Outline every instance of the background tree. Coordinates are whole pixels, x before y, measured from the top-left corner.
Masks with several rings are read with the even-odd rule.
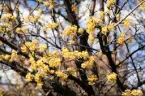
[[[75,0],[1,0],[0,30],[0,42],[1,40],[0,49],[0,61],[2,70],[8,70],[12,69],[20,75],[24,84],[17,86],[15,95],[37,95],[41,93],[42,96],[54,96],[58,95],[67,96],[106,96],[110,95],[137,96],[142,96],[145,90],[143,86],[145,82],[144,77],[144,45],[144,35],[145,28],[144,19],[145,0]],[[10,94],[10,93],[2,89],[1,94]],[[28,92],[26,88],[30,88],[33,92]]]

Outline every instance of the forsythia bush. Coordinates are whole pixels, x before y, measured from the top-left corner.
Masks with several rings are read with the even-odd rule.
[[[118,0],[107,0],[106,2],[102,0],[99,1],[93,0],[36,0],[29,2],[26,0],[8,0],[4,1],[0,1],[2,6],[1,10],[0,21],[0,60],[1,66],[6,66],[14,70],[20,74],[23,78],[26,84],[28,83],[32,84],[35,90],[42,90],[41,96],[48,96],[59,95],[66,96],[121,96],[144,96],[145,89],[139,88],[145,83],[139,76],[139,69],[136,65],[133,56],[134,53],[143,49],[144,45],[140,44],[139,49],[133,52],[130,47],[132,43],[137,39],[133,36],[136,36],[138,31],[142,29],[137,27],[142,21],[137,24],[132,21],[130,16],[136,10],[143,11],[145,8],[145,0],[139,0],[132,10],[126,15],[122,17],[122,12],[129,2],[122,2]],[[128,79],[130,74],[135,74],[138,82],[135,86],[130,87]],[[22,9],[29,11],[27,15],[21,12]],[[0,96],[3,96],[3,91],[1,91]],[[86,8],[82,15],[83,8]],[[82,3],[83,1],[90,4]],[[100,6],[99,10],[96,6]],[[133,68],[130,67],[132,64]],[[119,51],[123,50],[123,52]]]

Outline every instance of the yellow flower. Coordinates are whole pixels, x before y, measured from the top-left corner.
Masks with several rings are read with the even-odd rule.
[[[144,2],[141,6],[140,4],[140,9],[143,10],[145,10],[145,4]],[[139,1],[141,2],[142,0]]]
[[[82,34],[84,31],[84,29],[83,28],[79,28],[78,31],[78,33]]]
[[[58,77],[62,80],[66,80],[68,76],[68,75],[64,73],[62,72],[64,71],[60,70],[56,72],[57,77]]]
[[[127,27],[131,24],[131,19],[127,18],[129,19],[125,19],[123,22],[123,24],[126,28]]]
[[[70,40],[69,43],[71,45],[75,44],[75,41],[74,40]]]
[[[3,26],[3,27],[8,28],[10,25],[11,24],[5,23]]]
[[[74,37],[76,32],[77,32],[77,26],[75,25],[73,25],[64,30],[64,35]]]
[[[37,82],[37,87],[41,87],[40,88],[43,86],[43,82]]]
[[[11,57],[9,61],[11,62],[14,61],[14,60],[17,56],[17,51],[13,50],[12,51]]]
[[[122,32],[120,36],[117,41],[118,44],[123,45],[125,40],[125,33]]]
[[[32,81],[33,77],[33,76],[30,72],[28,74],[27,72],[26,78],[27,83],[28,82]]]
[[[45,5],[43,6],[48,6],[50,4],[48,3],[50,2],[46,1],[42,3]]]
[[[105,13],[102,11],[100,11],[100,19],[103,20],[105,16]]]
[[[26,33],[27,29],[26,27],[22,27],[21,29],[24,33],[25,31]]]
[[[46,31],[47,29],[47,27],[45,25],[42,29],[44,30],[42,31]]]
[[[56,23],[48,23],[48,28],[56,29],[55,28],[59,25]]]
[[[26,46],[24,45],[21,46],[21,51],[23,52],[27,52],[28,51]]]
[[[105,27],[102,27],[102,34],[106,35],[108,31],[108,30],[107,26],[103,26]]]
[[[124,90],[126,91],[122,93],[122,96],[131,96],[131,90],[127,89],[128,90]]]
[[[93,85],[97,79],[97,76],[95,75],[89,75],[88,77],[88,81],[89,85]]]
[[[21,28],[17,28],[16,31],[18,34],[21,30]]]
[[[45,44],[40,44],[39,47],[39,51],[42,52],[46,50],[47,49],[47,45]]]
[[[94,35],[90,34],[89,37],[88,41],[90,42],[90,43],[94,41],[95,39]]]
[[[52,67],[58,67],[61,63],[61,59],[59,58],[51,58],[49,61],[49,66]]]
[[[132,90],[131,94],[133,95],[131,96],[142,96],[143,95],[141,91],[137,90],[133,89],[135,90]]]
[[[113,24],[109,24],[107,27],[109,31],[113,30],[114,28],[114,24],[112,23]]]
[[[88,68],[92,68],[95,60],[94,56],[90,56],[88,61],[85,62],[81,64],[81,67],[84,69]]]
[[[115,0],[107,0],[106,6],[109,8],[110,7],[114,4],[115,4]]]
[[[107,74],[107,78],[108,82],[113,83],[115,83],[117,78],[117,74],[113,72],[114,73],[112,73],[108,75]]]
[[[88,19],[86,27],[86,31],[90,34],[91,33],[95,30],[96,25],[100,23],[102,21],[99,19],[97,19],[92,16]]]
[[[12,57],[10,55],[6,54],[4,57],[5,60],[8,60]]]
[[[67,70],[71,75],[76,76],[76,69],[74,68],[67,68]]]

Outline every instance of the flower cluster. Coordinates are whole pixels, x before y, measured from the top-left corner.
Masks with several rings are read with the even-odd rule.
[[[54,7],[54,0],[47,0],[49,1],[45,1],[43,2],[44,6],[49,6],[50,9],[53,9]],[[37,0],[41,3],[42,3],[42,0]]]
[[[107,0],[106,6],[109,8],[113,5],[115,4],[115,0]]]
[[[24,34],[27,30],[27,28],[25,27],[21,27],[23,28],[17,28],[16,31],[17,33],[24,32]]]
[[[73,26],[69,26],[66,30],[65,28],[64,33],[67,37],[68,36],[74,37],[77,31],[77,26],[75,25],[71,25]]]
[[[143,94],[141,90],[134,90],[136,89],[132,90],[126,89],[128,90],[125,90],[122,94],[122,96],[143,96]]]
[[[2,21],[7,22],[12,21],[16,21],[16,17],[9,13],[7,14],[3,17],[0,19]]]
[[[64,70],[60,70],[56,72],[57,77],[58,77],[62,80],[66,80],[68,77],[69,76],[62,71]]]
[[[35,51],[37,49],[38,45],[38,41],[35,39],[33,40],[31,41],[33,42],[27,42],[23,45],[22,46],[21,48],[22,52]]]
[[[92,15],[88,20],[87,23],[86,27],[86,31],[90,34],[93,33],[97,25],[98,24],[102,21],[101,20],[93,17]]]
[[[81,66],[83,69],[88,68],[92,68],[93,64],[94,64],[95,60],[94,56],[90,56],[89,58],[90,59],[85,62],[81,64]]]
[[[112,23],[106,26],[102,27],[102,34],[106,35],[107,33],[108,32],[114,29],[114,24]]]
[[[108,75],[107,76],[107,81],[111,83],[115,83],[117,78],[117,74],[113,72],[114,73],[112,73]]]
[[[145,4],[144,2],[141,6],[140,4],[140,9],[143,10],[145,10]],[[144,0],[139,0],[139,2],[142,2]]]
[[[12,51],[11,55],[5,54],[6,55],[1,55],[1,60],[5,60],[11,62],[15,61],[15,58],[19,57],[18,56],[17,51],[13,50]]]
[[[89,56],[89,55],[87,51],[81,51],[83,52],[76,51],[70,52],[67,48],[63,48],[62,51],[62,53],[63,57],[64,57],[71,60],[76,59],[84,58],[82,59],[86,60]]]
[[[123,45],[125,40],[125,33],[122,32],[120,36],[117,41],[118,44]]]
[[[67,70],[71,75],[76,76],[77,72],[76,74],[76,69],[71,67],[72,68],[67,68]]]
[[[97,79],[97,76],[95,75],[89,75],[88,77],[88,81],[89,85],[93,85]]]
[[[49,28],[55,29],[58,25],[57,23],[48,23],[47,27],[48,25],[48,29]]]
[[[123,23],[124,26],[127,27],[130,25],[131,21],[132,20],[128,18],[124,20]]]

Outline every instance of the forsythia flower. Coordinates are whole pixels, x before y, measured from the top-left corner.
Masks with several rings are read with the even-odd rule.
[[[64,30],[64,34],[67,36],[69,36],[74,37],[76,32],[77,32],[77,26],[75,25],[73,25]]]
[[[83,28],[79,28],[78,31],[78,33],[82,34],[84,31],[84,29]]]
[[[29,73],[31,72],[27,73],[26,78],[27,83],[28,82],[32,81],[33,77],[31,73]]]
[[[14,60],[17,56],[17,51],[13,50],[12,51],[11,57],[9,61],[11,62],[14,61]]]
[[[81,66],[83,69],[88,68],[92,68],[93,64],[94,64],[95,60],[94,56],[90,56],[88,61],[85,62],[81,64]]]
[[[141,6],[140,4],[140,9],[143,10],[145,10],[145,4],[144,2]],[[140,2],[142,1],[144,0],[140,0]]]
[[[102,27],[102,34],[106,35],[108,31],[108,30],[107,26],[103,26],[105,27]]]
[[[22,31],[22,32],[26,32],[27,30],[27,28],[25,27],[21,27],[23,28],[18,28],[17,27],[16,32],[19,33]]]
[[[125,19],[123,22],[123,25],[126,27],[128,27],[130,24],[131,23],[131,19],[127,18],[129,19]]]
[[[4,57],[5,60],[8,60],[12,57],[10,55],[6,54]]]
[[[42,29],[44,30],[42,31],[46,31],[47,29],[47,27],[45,25]]]
[[[27,52],[28,51],[26,46],[24,45],[21,46],[21,51],[23,52]]]
[[[112,73],[108,75],[107,74],[107,78],[108,82],[115,83],[117,78],[117,74],[113,72],[114,73]]]
[[[110,7],[114,4],[115,4],[115,0],[107,0],[106,6],[109,8]]]
[[[49,66],[52,67],[58,67],[61,63],[61,59],[59,58],[51,58],[49,61]]]
[[[123,44],[125,40],[125,34],[122,32],[120,36],[117,41],[118,44],[123,45]]]
[[[142,96],[144,94],[139,90],[132,90],[132,93],[131,91],[132,96]]]
[[[88,81],[89,85],[93,85],[97,79],[97,76],[95,75],[89,75],[88,77]]]
[[[88,21],[86,26],[86,30],[88,33],[92,33],[95,29],[96,25],[100,23],[102,21],[99,19],[97,19],[91,16]]]
[[[103,20],[105,16],[105,13],[102,11],[100,11],[100,19]]]
[[[112,23],[113,24],[109,24],[107,27],[109,31],[113,30],[114,28],[114,24]]]
[[[68,75],[64,73],[62,72],[64,71],[60,70],[56,72],[57,77],[58,77],[62,80],[66,80],[68,76]]]
[[[50,9],[53,9],[54,7],[54,0],[49,0],[42,3],[46,6],[49,6]]]
[[[131,94],[131,90],[128,89],[126,90],[122,93],[122,96],[130,96]]]
[[[126,90],[122,93],[122,96],[143,96],[143,94],[141,90],[135,90],[135,89],[131,91],[131,90],[128,89]]]
[[[75,41],[74,40],[70,40],[69,43],[71,45],[75,44]]]
[[[95,40],[95,39],[94,35],[90,34],[89,37],[88,41],[91,42]]]
[[[89,56],[87,51],[77,52],[79,51],[68,52],[70,51],[66,48],[64,48],[63,47],[62,52],[63,57],[70,59],[81,59],[79,58],[87,59]]]
[[[35,16],[32,18],[31,16],[30,21],[33,22],[37,22],[40,17],[39,16]]]
[[[71,75],[76,76],[76,69],[74,68],[67,68],[67,70]]]
[[[48,6],[50,4],[48,3],[50,2],[46,1],[42,3],[45,5],[43,6]]]
[[[46,50],[47,49],[47,45],[45,44],[40,44],[39,47],[39,51],[42,52]]]
[[[48,23],[48,28],[56,29],[55,28],[59,25],[56,23]]]

